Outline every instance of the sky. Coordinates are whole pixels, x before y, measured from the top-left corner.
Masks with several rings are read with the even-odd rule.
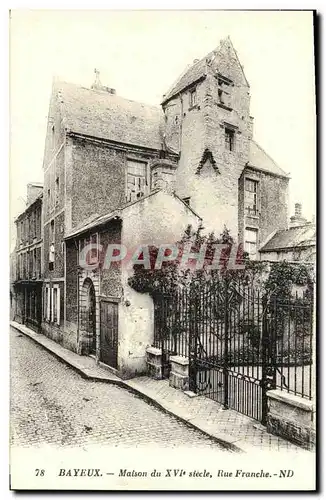
[[[301,11],[147,11],[13,10],[11,14],[10,43],[10,206],[11,219],[24,210],[27,183],[33,181],[43,182],[42,163],[49,101],[53,76],[88,87],[94,82],[94,68],[99,69],[102,84],[116,89],[119,96],[159,106],[162,96],[188,64],[217,47],[220,39],[229,35],[237,52],[250,85],[251,99],[251,114],[254,118],[254,138],[290,176],[289,215],[294,214],[294,202],[302,202],[304,215],[310,219],[315,212],[315,135],[314,57],[312,13]]]

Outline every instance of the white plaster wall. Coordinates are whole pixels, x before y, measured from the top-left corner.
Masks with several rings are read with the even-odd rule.
[[[139,245],[144,244],[160,245],[166,243],[176,243],[182,236],[190,223],[193,227],[197,227],[199,220],[183,203],[172,195],[160,191],[126,208],[123,212],[122,235],[121,242],[129,248],[135,248]],[[152,298],[147,294],[142,294],[135,291],[128,286],[128,277],[133,274],[132,265],[128,267],[122,265],[122,273],[123,299],[119,306],[119,339],[118,362],[119,371],[126,376],[136,375],[146,371],[146,347],[152,345],[154,330],[154,308]]]

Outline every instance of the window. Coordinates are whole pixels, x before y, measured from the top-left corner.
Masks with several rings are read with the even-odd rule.
[[[52,288],[48,285],[45,286],[44,293],[44,304],[43,315],[46,320],[53,323],[60,325],[60,287],[58,284],[54,284]]]
[[[231,93],[230,91],[233,84],[232,81],[227,78],[220,75],[218,77],[218,104],[223,106],[221,107],[226,107],[231,108]]]
[[[245,245],[244,249],[247,253],[248,251],[249,257],[254,260],[257,256],[258,231],[257,229],[247,228],[246,227],[245,234]]]
[[[245,211],[250,215],[256,215],[258,212],[257,196],[258,192],[258,181],[253,180],[249,179],[245,179]]]
[[[55,204],[58,205],[59,203],[60,186],[60,184],[59,177],[56,177],[55,188]]]
[[[92,246],[92,250],[91,248],[89,263],[92,264],[96,264],[98,261],[98,237],[97,232],[96,234],[92,234],[90,238],[90,242]],[[93,246],[95,247],[97,248],[93,248]]]
[[[140,198],[146,194],[147,188],[147,163],[139,161],[132,160],[128,160],[127,173],[127,194],[126,196],[127,202],[134,201]]]
[[[189,103],[190,108],[196,106],[197,102],[197,93],[195,88],[194,88],[190,90],[190,94]]]
[[[184,198],[183,199],[184,203],[186,203],[189,207],[190,205],[190,197],[186,197]]]
[[[33,239],[36,238],[36,232],[37,216],[36,211],[33,211],[32,216],[32,231]]]
[[[52,311],[52,320],[53,322],[57,322],[58,314],[57,302],[58,296],[58,290],[57,288],[53,288],[52,291],[53,295],[53,299],[52,304],[53,304]]]
[[[36,249],[34,249],[33,252],[33,267],[32,265],[33,270],[32,275],[33,273],[33,277],[37,277],[37,264],[36,253]]]
[[[52,322],[57,324],[60,325],[60,289],[59,285],[53,285],[52,292],[52,309],[51,314]]]
[[[234,151],[235,147],[235,132],[234,130],[229,128],[225,128],[225,146],[226,150],[230,151]]]
[[[41,235],[41,213],[39,208],[36,213],[36,238],[39,239],[40,239]]]
[[[45,290],[44,310],[44,316],[47,321],[50,321],[51,319],[51,290],[49,285],[46,285]]]
[[[54,240],[55,239],[54,232],[54,220],[52,220],[50,224],[49,237],[49,270],[53,270],[54,268],[55,253]]]

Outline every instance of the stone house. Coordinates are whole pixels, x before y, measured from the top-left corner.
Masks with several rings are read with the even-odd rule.
[[[277,261],[304,262],[308,264],[315,264],[316,260],[316,224],[313,222],[308,222],[302,215],[302,207],[300,203],[295,203],[295,214],[290,219],[289,228],[274,231],[267,239],[259,250],[260,258],[262,260],[274,262]]]
[[[38,183],[30,183],[27,187],[27,199],[25,211],[18,216],[15,221],[17,232],[17,238],[15,254],[15,277],[12,277],[13,289],[11,299],[13,306],[11,313],[12,319],[39,331],[41,326],[42,312],[42,287],[43,283],[42,268],[42,211],[43,189],[42,185]]]
[[[113,243],[125,245],[128,249],[147,244],[174,243],[181,237],[188,224],[195,226],[203,222],[206,231],[214,231],[218,235],[226,226],[253,258],[257,257],[258,247],[272,231],[287,227],[288,176],[253,139],[253,119],[250,115],[250,96],[249,85],[231,42],[227,37],[214,51],[191,65],[163,97],[162,108],[131,101],[116,95],[115,90],[101,85],[98,73],[91,89],[63,82],[54,81],[51,96],[44,155],[43,233],[44,251],[44,275],[42,329],[46,335],[80,354],[88,354],[126,376],[145,371],[145,347],[152,344],[153,328],[153,304],[148,296],[136,293],[126,284],[131,272],[130,266],[104,266],[103,259],[107,246]],[[95,245],[89,257],[93,270],[80,267],[80,255],[88,243]]]

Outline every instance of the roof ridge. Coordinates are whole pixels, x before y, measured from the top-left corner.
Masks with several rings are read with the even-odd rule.
[[[223,40],[229,40],[229,41],[234,52],[236,56],[237,62],[238,60],[239,65],[241,68],[242,73],[245,80],[249,88],[250,88],[250,85],[244,71],[243,65],[242,65],[238,55],[237,51],[234,46],[230,36],[229,35]]]
[[[187,87],[187,84],[181,88],[178,92],[174,92],[180,82],[187,74],[191,70],[201,63],[206,62],[207,56],[213,52],[214,51],[210,51],[210,52],[201,58],[196,62],[188,65],[185,69],[174,82],[169,88],[169,90],[165,93],[163,98],[161,104],[163,104],[169,100],[176,94],[184,88]],[[202,73],[202,75],[193,80],[192,83],[199,79],[202,76],[206,76],[207,72],[207,66],[205,63],[205,69]]]
[[[119,99],[133,103],[136,103],[145,106],[150,107],[161,112],[163,116],[163,112],[161,109],[160,105],[158,105],[147,103],[140,101],[131,99],[118,95],[114,94],[110,94],[109,92],[100,91],[96,89],[92,89],[83,85],[76,83],[72,82],[68,82],[64,80],[58,80],[54,83],[58,84],[64,84],[76,87],[77,88],[85,90],[99,95],[100,94],[107,96],[109,96],[116,99]],[[58,90],[60,90],[59,87]]]

